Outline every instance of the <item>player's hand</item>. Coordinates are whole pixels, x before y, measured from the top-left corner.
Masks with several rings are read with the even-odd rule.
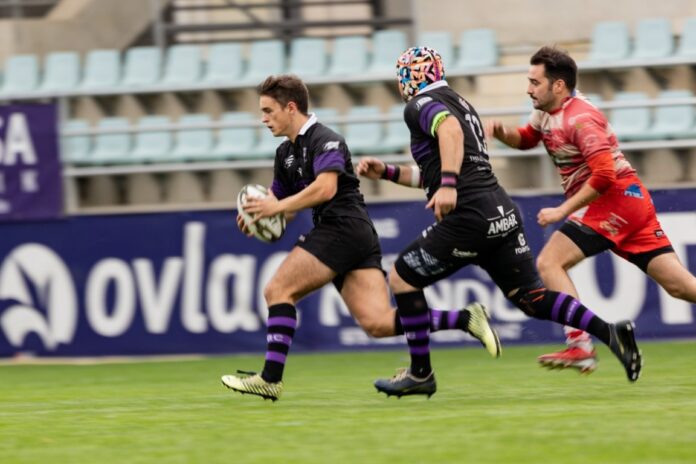
[[[507,139],[508,131],[504,125],[500,120],[490,120],[485,123],[484,128],[485,134],[488,139],[495,138],[504,142]]]
[[[244,218],[240,215],[242,214],[238,214],[236,220],[238,227],[245,235],[249,237],[253,236],[244,220]]]
[[[274,216],[282,211],[278,200],[274,195],[270,188],[267,196],[263,198],[248,198],[244,206],[244,210],[253,217],[252,224],[257,222],[260,219]]]
[[[456,208],[457,200],[457,192],[456,188],[448,187],[440,187],[435,193],[426,206],[429,209],[433,209],[437,221],[439,222],[448,214]]]
[[[385,163],[380,160],[376,158],[370,157],[362,157],[357,166],[356,171],[358,175],[372,179],[380,179],[385,169]]]
[[[563,220],[566,216],[565,212],[559,207],[553,208],[544,208],[540,210],[537,216],[537,221],[540,226],[545,227],[549,225]]]

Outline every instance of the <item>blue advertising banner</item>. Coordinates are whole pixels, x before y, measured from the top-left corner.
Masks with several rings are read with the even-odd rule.
[[[312,228],[309,214],[298,215],[279,242],[268,244],[243,236],[236,228],[233,211],[198,212],[79,217],[32,223],[8,223],[0,226],[0,357],[26,352],[47,356],[78,356],[150,354],[260,352],[265,348],[265,323],[267,311],[262,290],[299,235]],[[583,302],[607,320],[635,319],[640,339],[695,336],[694,306],[668,296],[636,267],[607,252],[578,266],[572,273]],[[530,319],[510,304],[482,270],[471,266],[426,290],[430,306],[443,309],[459,308],[476,299],[489,307],[503,343],[562,342],[562,326]],[[356,326],[335,289],[330,284],[299,303],[300,325],[292,351],[350,349],[403,344],[401,337],[371,339]],[[386,270],[398,252],[434,220],[421,201],[371,204],[370,211],[382,240]],[[654,198],[663,225],[682,261],[696,273],[696,190],[656,192]],[[551,232],[538,227],[533,219],[540,207],[560,203],[559,196],[516,197],[526,219],[530,245],[537,253]],[[433,333],[434,343],[455,346],[478,343],[459,330]]]
[[[57,112],[55,104],[17,104],[0,106],[0,221],[55,218],[62,214],[63,202],[61,166],[58,147]]]

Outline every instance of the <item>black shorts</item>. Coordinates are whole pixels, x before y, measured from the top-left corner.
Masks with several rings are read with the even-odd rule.
[[[376,268],[382,270],[381,262],[382,258],[380,245],[377,234],[371,222],[367,220],[350,217],[333,217],[325,218],[313,229],[306,235],[300,237],[296,245],[307,251],[338,274],[332,281],[340,293],[346,273],[358,269]]]
[[[424,288],[451,275],[465,266],[475,264],[486,270],[496,284],[506,295],[513,289],[539,285],[540,280],[534,264],[534,259],[525,236],[520,212],[504,190],[500,189],[471,197],[459,201],[457,208],[440,222],[429,227],[400,254],[395,264],[396,270],[404,281],[417,288]]]

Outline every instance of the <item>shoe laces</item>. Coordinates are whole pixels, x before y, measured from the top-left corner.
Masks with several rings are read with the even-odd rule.
[[[407,368],[399,368],[394,376],[390,379],[390,383],[395,383],[399,382],[403,380],[407,377],[409,373],[409,369]]]

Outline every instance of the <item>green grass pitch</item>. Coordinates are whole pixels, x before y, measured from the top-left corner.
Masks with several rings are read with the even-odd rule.
[[[287,370],[284,396],[276,403],[229,391],[220,384],[219,375],[241,369],[260,369],[263,356],[214,357],[199,360],[86,365],[13,365],[0,367],[0,461],[4,464],[27,463],[362,463],[692,463],[696,462],[696,342],[642,343],[645,360],[643,375],[636,384],[629,384],[619,363],[606,349],[600,348],[600,368],[592,375],[582,376],[574,371],[548,371],[536,366],[535,356],[558,346],[505,347],[502,358],[494,361],[482,349],[434,349],[433,358],[439,390],[429,401],[424,397],[387,398],[375,392],[371,382],[378,377],[391,375],[397,367],[406,365],[406,350],[333,354],[291,355]]]

